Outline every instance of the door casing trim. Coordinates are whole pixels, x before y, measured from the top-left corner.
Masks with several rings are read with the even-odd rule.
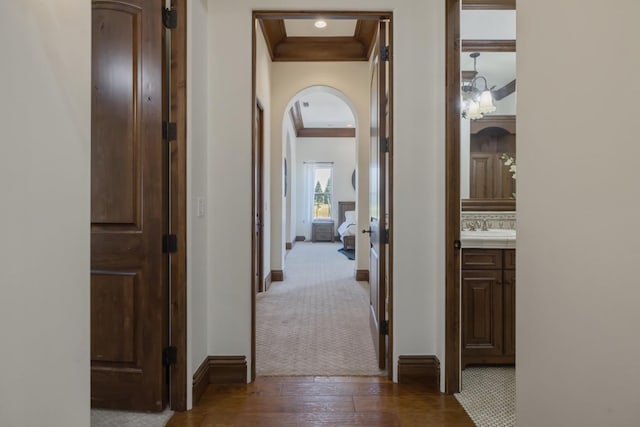
[[[322,11],[270,10],[266,11],[254,10],[252,14],[252,68],[251,127],[255,121],[255,110],[254,106],[257,101],[256,84],[256,51],[257,37],[256,28],[257,20],[265,17],[292,18],[313,18],[318,16],[348,18],[356,19],[360,17],[368,19],[389,20],[388,34],[390,55],[388,81],[389,79],[389,132],[392,142],[394,133],[393,98],[393,11]],[[387,172],[389,176],[389,198],[388,202],[389,208],[388,217],[389,232],[388,257],[388,281],[387,288],[389,332],[387,338],[388,344],[387,361],[387,376],[392,379],[394,370],[393,345],[393,220],[393,147],[389,152],[389,166]],[[250,288],[251,292],[251,369],[250,377],[253,382],[256,376],[256,297],[253,288],[253,274]],[[253,196],[255,188],[252,180],[252,230],[255,211]],[[255,262],[255,253],[252,246],[251,262],[252,268]],[[255,132],[252,131],[252,148],[255,143]],[[252,161],[252,171],[255,166]]]

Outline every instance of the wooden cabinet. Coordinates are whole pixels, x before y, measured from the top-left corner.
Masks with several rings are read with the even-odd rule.
[[[512,198],[515,191],[515,184],[508,166],[504,165],[504,161],[500,157],[502,153],[494,153],[472,152],[470,160],[470,198],[475,199],[507,199]]]
[[[462,255],[462,369],[471,364],[515,364],[515,249],[464,249]]]
[[[471,125],[470,142],[470,169],[469,178],[471,199],[511,199],[515,189],[515,182],[509,169],[499,157],[505,153],[515,157],[516,149],[515,116],[487,116],[481,119],[473,121]]]
[[[312,242],[321,241],[334,241],[334,237],[335,233],[334,228],[334,220],[322,220],[318,221],[314,221],[312,224]]]

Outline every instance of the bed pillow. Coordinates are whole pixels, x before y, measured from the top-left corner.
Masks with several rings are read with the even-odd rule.
[[[345,214],[345,222],[348,223],[355,224],[356,222],[356,216],[355,211],[346,211]]]

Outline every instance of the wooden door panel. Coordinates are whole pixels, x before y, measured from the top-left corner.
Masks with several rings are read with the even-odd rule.
[[[139,275],[134,272],[115,274],[100,274],[96,272],[91,276],[91,305],[92,309],[91,316],[91,359],[97,361],[127,363],[132,366],[136,366],[135,353],[136,318],[135,307],[135,294],[139,280]]]
[[[131,0],[127,1],[93,0],[92,5],[92,56],[91,271],[91,404],[95,407],[141,410],[162,410],[166,403],[166,385],[162,363],[162,351],[167,342],[167,257],[162,251],[162,239],[167,223],[166,153],[162,133],[163,30],[161,20],[162,0]]]
[[[142,10],[136,6],[109,2],[94,2],[93,15],[94,36],[93,41],[93,50],[101,54],[93,56],[92,71],[93,94],[92,101],[92,142],[91,158],[92,178],[91,217],[92,223],[125,224],[139,224],[139,209],[138,190],[140,186],[140,172],[137,162],[138,153],[140,149],[140,135],[136,126],[140,121],[139,71],[140,53],[136,47],[140,45]]]
[[[470,176],[470,198],[492,198],[494,190],[494,163],[493,156],[489,154],[479,153],[471,153]]]

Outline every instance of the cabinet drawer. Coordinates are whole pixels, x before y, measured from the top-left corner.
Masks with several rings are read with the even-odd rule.
[[[462,253],[462,269],[466,270],[471,269],[502,269],[502,249],[464,249]]]
[[[511,270],[516,268],[516,252],[514,249],[504,250],[504,269],[506,269]]]

